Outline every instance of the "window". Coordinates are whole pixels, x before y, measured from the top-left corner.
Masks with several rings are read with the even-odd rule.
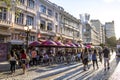
[[[46,24],[45,26],[46,22],[43,20],[41,20],[40,29],[44,31],[45,29],[45,28]]]
[[[6,20],[7,12],[6,8],[2,8],[1,6],[0,11],[1,9],[0,14],[0,19],[2,20]]]
[[[27,2],[27,6],[31,8],[34,8],[34,0],[28,0]]]
[[[35,36],[30,36],[30,41],[35,41]]]
[[[48,9],[48,15],[50,16],[54,15],[53,14],[51,9]]]
[[[51,31],[52,29],[52,23],[48,23],[47,26],[47,30]]]
[[[33,25],[34,23],[34,18],[32,16],[28,16],[27,14],[27,19],[26,24],[29,25]]]
[[[58,13],[55,13],[55,18],[57,22],[58,20]]]
[[[59,26],[55,25],[56,29],[56,33],[58,33],[58,27]]]
[[[16,12],[15,14],[15,23],[19,24],[23,24],[24,19],[24,15],[25,14],[21,13],[18,15]]]
[[[25,0],[20,0],[18,1],[22,4],[24,4]]]
[[[41,12],[46,13],[46,7],[43,5],[42,4],[40,10],[41,8]]]

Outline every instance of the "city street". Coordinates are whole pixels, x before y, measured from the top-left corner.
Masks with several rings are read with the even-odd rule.
[[[20,69],[17,70],[15,74],[11,75],[11,74],[8,73],[10,72],[4,72],[0,74],[0,80],[108,80],[109,78],[112,74],[117,66],[118,62],[119,62],[119,58],[116,58],[115,54],[114,52],[111,56],[110,63],[111,67],[109,71],[104,71],[104,67],[102,62],[102,65],[99,61],[99,69],[97,69],[93,70],[93,68],[90,61],[90,64],[89,62],[90,69],[86,71],[83,71],[83,67],[82,63],[76,63],[66,64],[68,65],[64,64],[60,64],[54,65],[43,67],[40,66],[34,67],[29,68],[29,69],[25,75],[22,74],[22,70]]]

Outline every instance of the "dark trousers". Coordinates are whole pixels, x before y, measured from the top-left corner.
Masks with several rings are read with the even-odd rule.
[[[37,62],[36,58],[32,58],[33,65],[37,65]]]
[[[95,68],[95,62],[96,64],[98,69],[98,61],[96,60],[92,60],[93,64],[93,68]]]
[[[10,70],[11,72],[15,72],[16,66],[16,61],[10,61]]]

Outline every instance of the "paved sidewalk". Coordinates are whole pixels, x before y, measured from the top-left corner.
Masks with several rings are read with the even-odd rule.
[[[76,63],[72,64],[67,64],[69,65],[62,64],[58,64],[57,66],[57,64],[49,66],[41,67],[43,66],[36,66],[29,68],[29,69],[25,75],[22,74],[22,69],[17,69],[15,74],[11,75],[11,74],[8,73],[10,72],[3,72],[0,76],[0,80],[17,80],[15,79],[20,80],[20,79],[23,80],[34,80],[32,79],[36,80],[38,78],[42,78],[53,75],[60,73],[64,71],[69,70],[78,66],[82,64],[80,63]]]

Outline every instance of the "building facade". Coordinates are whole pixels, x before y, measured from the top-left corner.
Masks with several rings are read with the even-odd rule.
[[[110,22],[106,22],[105,25],[105,33],[107,38],[114,37],[115,35],[114,22],[114,21]]]
[[[85,15],[81,14],[80,17],[82,21],[82,26],[83,24],[82,29],[82,34],[83,32],[82,37],[83,43],[86,44],[99,45],[100,43],[99,37],[99,33],[96,29],[96,28],[92,23],[90,20],[90,15],[88,14],[83,14]]]
[[[65,11],[64,10],[63,8],[47,0],[19,0],[20,2],[20,4],[15,5],[14,2],[16,0],[11,0],[13,4],[9,12],[5,7],[7,6],[5,4],[1,4],[0,7],[1,11],[0,14],[0,39],[1,43],[9,43],[12,45],[26,45],[26,34],[24,28],[26,26],[32,26],[32,29],[30,30],[29,39],[29,43],[36,40],[46,39],[44,40],[51,38],[54,40],[56,37],[60,37],[64,39],[69,39],[74,41],[78,41],[81,40],[81,25],[80,20],[77,19],[70,14]],[[19,10],[19,14],[18,12]],[[38,36],[39,35],[41,36]]]
[[[92,26],[94,26],[96,31],[98,32],[98,42],[99,44],[102,43],[102,25],[100,21],[98,20],[90,20]]]
[[[41,25],[38,25],[39,33],[41,34],[41,38],[39,39],[43,38],[44,39],[49,39],[49,37],[52,37],[53,40],[56,40],[58,38],[62,39],[63,42],[66,42],[66,40],[76,41],[76,42],[80,40],[81,40],[81,35],[80,37],[81,33],[80,35],[81,31],[81,27],[80,20],[77,19],[65,11],[64,8],[61,7],[47,0],[39,0],[39,13],[38,11],[39,22],[37,22]]]

